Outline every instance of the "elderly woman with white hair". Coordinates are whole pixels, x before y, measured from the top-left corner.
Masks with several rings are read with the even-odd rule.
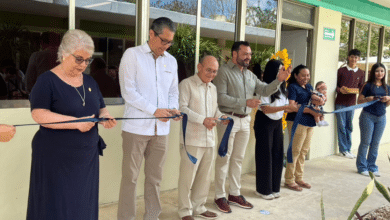
[[[53,124],[43,124],[45,123],[60,122],[85,118],[107,118],[111,119],[100,123],[106,128],[113,128],[117,122],[112,118],[105,106],[102,95],[96,82],[89,76],[82,73],[91,61],[94,50],[94,44],[90,36],[81,30],[69,30],[63,37],[58,53],[59,65],[41,75],[34,86],[30,95],[32,117],[37,123],[42,124],[32,140],[32,160],[30,186],[27,215],[27,220],[43,220],[47,219],[66,220],[98,220],[99,155],[106,146],[98,133],[98,125],[92,122],[88,122]]]

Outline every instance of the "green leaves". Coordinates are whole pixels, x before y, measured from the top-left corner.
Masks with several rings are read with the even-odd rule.
[[[380,181],[376,180],[376,179],[373,173],[371,172],[369,172],[371,179],[374,180],[375,184],[375,185],[378,190],[385,198],[389,203],[390,201],[390,194],[388,190]]]
[[[374,180],[372,180],[367,186],[363,192],[361,196],[357,202],[356,203],[348,218],[348,220],[351,220],[357,211],[358,209],[361,205],[368,197],[372,192],[374,187]]]
[[[196,37],[196,33],[195,29],[191,26],[187,24],[178,24],[174,39],[174,45],[170,46],[169,52],[179,61],[187,65],[190,74],[187,73],[187,77],[194,74],[195,64]],[[199,56],[201,57],[205,55],[214,55],[217,59],[221,60],[221,48],[214,42],[209,40],[205,40],[201,38],[199,48]]]

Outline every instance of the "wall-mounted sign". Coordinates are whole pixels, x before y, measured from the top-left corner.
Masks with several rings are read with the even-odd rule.
[[[324,28],[324,34],[323,39],[326,40],[330,40],[334,41],[335,39],[335,34],[336,30],[334,29],[328,28]]]

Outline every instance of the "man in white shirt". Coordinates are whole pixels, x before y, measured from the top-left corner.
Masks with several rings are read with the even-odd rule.
[[[182,220],[193,220],[193,215],[208,219],[213,219],[217,217],[216,213],[211,212],[206,209],[205,205],[209,191],[212,164],[215,150],[215,131],[214,127],[218,118],[222,117],[227,118],[218,110],[217,95],[216,87],[211,82],[217,74],[219,65],[217,59],[212,56],[205,56],[197,66],[198,73],[182,81],[179,86],[180,94],[179,98],[180,110],[188,115],[188,120],[186,136],[186,148],[191,155],[195,156],[199,160],[194,165],[188,158],[184,145],[183,139],[181,134],[181,144],[180,153],[181,157],[178,189],[179,193],[178,210],[179,215]],[[227,120],[223,123],[228,124]]]
[[[125,101],[124,117],[137,118],[168,117],[180,114],[178,110],[178,80],[176,59],[166,51],[172,45],[176,28],[174,23],[168,18],[161,17],[153,21],[149,33],[150,40],[143,45],[127,49],[123,56],[120,64],[119,75],[122,96]],[[161,204],[159,198],[163,167],[168,149],[168,136],[170,128],[169,118],[155,120],[148,119],[136,120],[126,120],[122,122],[123,154],[122,177],[118,208],[118,220],[132,220],[136,218],[136,185],[143,158],[145,157],[145,183],[144,190],[145,212],[144,219],[157,219],[161,212]],[[173,120],[180,120],[179,117]]]

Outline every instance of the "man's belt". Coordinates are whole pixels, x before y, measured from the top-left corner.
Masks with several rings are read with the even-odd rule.
[[[249,115],[247,114],[237,114],[233,112],[223,112],[226,114],[235,116],[240,118],[244,118]]]

